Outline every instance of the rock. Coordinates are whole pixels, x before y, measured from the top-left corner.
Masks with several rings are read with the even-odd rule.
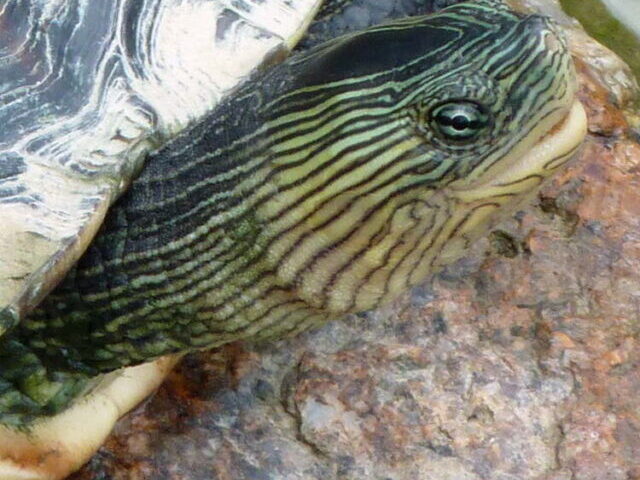
[[[467,257],[383,310],[353,317],[299,337],[267,345],[231,345],[221,350],[188,356],[154,398],[122,421],[107,443],[74,480],[122,479],[221,480],[414,480],[420,478],[443,480],[640,480],[640,139],[630,101],[637,92],[633,78],[614,55],[591,41],[565,18],[560,21],[570,28],[581,81],[581,96],[590,117],[590,134],[581,155],[548,184],[535,201],[502,225],[492,238],[479,241]]]

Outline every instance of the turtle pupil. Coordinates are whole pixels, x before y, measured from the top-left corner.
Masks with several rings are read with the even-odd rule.
[[[451,119],[450,124],[454,129],[459,130],[463,130],[467,128],[471,127],[472,123],[469,118],[463,115],[456,115]]]

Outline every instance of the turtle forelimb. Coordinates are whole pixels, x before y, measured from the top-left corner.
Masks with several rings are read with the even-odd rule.
[[[118,419],[132,409],[154,391],[161,383],[180,357],[179,354],[160,358],[152,362],[119,370],[106,375],[92,391],[79,399],[67,409],[60,413],[49,417],[42,417],[25,427],[18,429],[0,424],[0,480],[56,480],[64,478],[87,462],[103,443]]]

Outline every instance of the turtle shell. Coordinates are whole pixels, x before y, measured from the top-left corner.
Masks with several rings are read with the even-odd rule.
[[[320,0],[191,0],[104,0],[9,0],[0,7],[0,224],[0,335],[37,304],[80,256],[100,225],[108,206],[124,191],[141,166],[146,153],[207,112],[257,68],[295,45],[319,6]]]

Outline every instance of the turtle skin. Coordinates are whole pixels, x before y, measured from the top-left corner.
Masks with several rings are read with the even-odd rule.
[[[237,339],[264,340],[298,332],[351,312],[377,307],[457,258],[488,225],[515,206],[512,196],[523,196],[566,161],[576,149],[583,123],[572,98],[575,88],[563,39],[544,18],[516,15],[494,1],[462,2],[436,19],[402,21],[317,45],[269,71],[261,72],[201,122],[195,124],[150,157],[137,180],[112,208],[92,245],[58,288],[1,340],[0,355],[3,365],[1,391],[4,424],[30,428],[44,417],[64,411],[80,393],[92,390],[115,370],[173,354],[220,345]],[[362,88],[374,88],[381,72],[397,85],[415,78],[403,66],[422,63],[423,71],[448,60],[446,72],[465,65],[447,49],[456,40],[460,49],[480,36],[474,20],[485,15],[495,35],[516,35],[522,46],[536,50],[546,68],[532,78],[541,85],[554,85],[557,96],[528,98],[529,87],[518,92],[533,105],[523,113],[504,87],[494,88],[507,75],[493,73],[501,64],[481,61],[485,44],[472,57],[475,65],[459,90],[458,84],[446,84],[445,94],[413,103],[393,126],[404,131],[397,146],[380,150],[370,158],[387,158],[392,168],[412,165],[402,176],[419,180],[416,184],[397,182],[402,188],[381,203],[376,195],[358,193],[367,184],[351,175],[352,186],[307,207],[293,201],[288,191],[313,185],[288,176],[286,163],[304,165],[306,157],[295,144],[300,125],[322,103],[349,97],[354,78]],[[482,165],[502,142],[507,152],[535,150],[530,168],[517,163],[515,178],[499,167],[487,178]],[[554,127],[555,157],[534,148]],[[527,128],[504,135],[507,124],[520,116]],[[202,282],[215,281],[201,291],[193,272],[209,272]],[[448,33],[451,20],[462,30],[462,40]],[[321,216],[352,211],[339,223]],[[282,241],[296,246],[277,258]],[[416,52],[442,52],[428,59],[416,58]],[[330,136],[324,150],[344,139]],[[291,160],[275,155],[282,150],[290,152]],[[292,224],[280,225],[290,215],[297,215]],[[337,6],[334,15],[346,14],[348,9]],[[511,68],[517,72],[527,62],[516,62]],[[270,138],[284,139],[283,144],[270,145]],[[394,138],[392,130],[376,139]],[[568,127],[555,129],[568,116]],[[353,108],[365,110],[364,103],[356,103]],[[354,259],[345,264],[343,253]]]

